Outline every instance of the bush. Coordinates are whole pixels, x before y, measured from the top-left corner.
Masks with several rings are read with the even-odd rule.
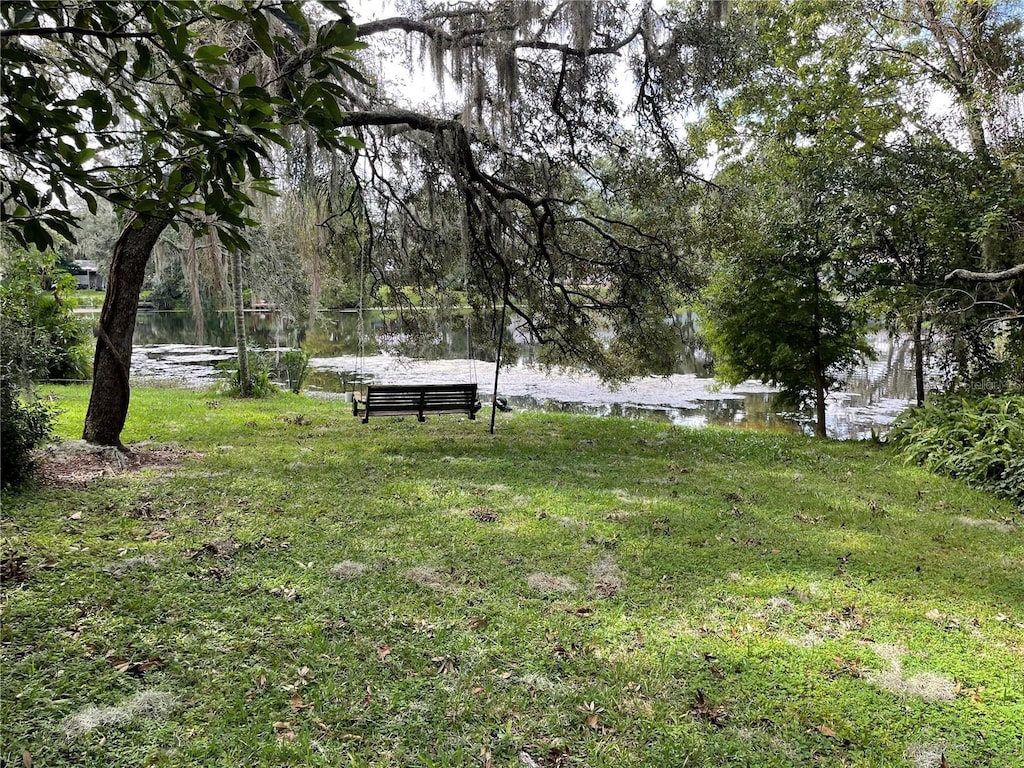
[[[91,353],[87,325],[75,316],[75,279],[57,268],[57,255],[51,252],[41,253],[8,248],[3,260],[3,279],[0,288],[0,315],[2,319],[2,359],[6,375],[14,375],[20,384],[39,379],[86,379],[89,375]]]
[[[994,492],[1024,505],[1024,395],[998,395],[978,397],[948,395],[936,398],[922,407],[911,409],[899,418],[890,433],[890,440],[904,455],[908,462],[919,463],[937,473],[964,480],[974,486]]]
[[[256,348],[250,347],[247,352],[248,371],[251,397],[260,398],[266,397],[278,391],[271,377],[271,370],[270,361],[264,352]],[[236,359],[229,362],[222,363],[221,368],[228,373],[227,383],[228,393],[233,396],[241,396],[242,392],[239,367]]]
[[[54,412],[39,401],[25,403],[9,366],[5,366],[0,375],[0,479],[5,490],[18,488],[31,478],[34,467],[30,450],[52,437]]]
[[[306,352],[300,349],[294,349],[284,353],[281,358],[281,362],[287,379],[289,389],[297,395],[300,391],[307,374],[309,365],[310,355]]]

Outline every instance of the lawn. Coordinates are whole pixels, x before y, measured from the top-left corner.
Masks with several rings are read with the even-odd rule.
[[[1024,542],[1011,504],[903,464],[883,446],[816,441],[801,436],[678,427],[660,423],[534,414],[500,415],[497,434],[461,417],[356,421],[342,405],[288,394],[248,403],[205,392],[135,389],[124,438],[146,456],[175,458],[139,471],[97,477],[52,475],[49,485],[3,499],[2,764],[8,766],[898,766],[969,768],[1024,766]],[[47,390],[61,408],[60,435],[78,437],[89,390],[71,387]]]

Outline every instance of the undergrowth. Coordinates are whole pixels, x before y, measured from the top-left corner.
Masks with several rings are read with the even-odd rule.
[[[1024,396],[1009,395],[971,396],[946,395],[938,397],[922,406],[905,412],[897,421],[890,433],[890,440],[902,453],[908,462],[920,464],[937,473],[962,480],[976,487],[998,493],[1024,506]]]

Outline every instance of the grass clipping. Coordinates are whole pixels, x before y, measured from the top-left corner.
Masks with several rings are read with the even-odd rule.
[[[102,707],[89,707],[76,714],[71,716],[64,721],[63,728],[68,738],[75,738],[107,725],[115,725],[137,720],[155,720],[164,719],[179,706],[179,701],[174,695],[160,691],[143,691],[114,706]]]

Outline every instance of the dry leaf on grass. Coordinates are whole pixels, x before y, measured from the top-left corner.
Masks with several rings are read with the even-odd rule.
[[[702,690],[697,690],[694,705],[689,711],[690,716],[710,723],[716,726],[720,727],[724,726],[729,717],[729,713],[724,706],[713,704]]]

